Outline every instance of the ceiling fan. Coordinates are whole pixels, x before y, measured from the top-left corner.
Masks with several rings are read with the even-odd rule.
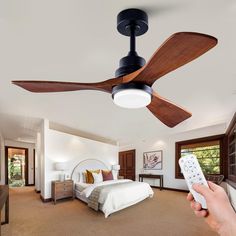
[[[200,56],[209,50],[217,44],[217,39],[209,35],[191,32],[178,32],[169,37],[156,51],[146,64],[144,58],[137,55],[135,42],[136,36],[140,36],[147,32],[148,28],[148,17],[146,13],[139,9],[127,9],[120,12],[117,17],[117,30],[123,35],[130,37],[130,51],[126,57],[121,58],[118,68],[115,73],[115,78],[109,79],[101,82],[91,83],[64,82],[50,81],[12,81],[12,83],[32,92],[42,93],[45,92],[59,92],[81,90],[96,90],[111,93],[114,103],[122,107],[131,108],[138,108],[146,106],[159,120],[169,127],[173,127],[192,116],[191,113],[167,100],[151,89],[151,87],[156,80],[168,73],[184,65]]]

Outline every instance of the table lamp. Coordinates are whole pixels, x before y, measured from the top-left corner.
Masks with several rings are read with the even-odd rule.
[[[64,171],[67,170],[67,163],[65,162],[56,162],[55,165],[55,170],[57,171],[61,171],[61,173],[59,175],[59,180],[61,181],[65,181],[65,175]]]
[[[116,178],[118,178],[118,174],[120,169],[120,165],[118,164],[114,164],[116,165],[112,165],[112,169],[115,173],[116,171]]]

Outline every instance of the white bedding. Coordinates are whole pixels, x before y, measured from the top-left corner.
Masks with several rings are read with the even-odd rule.
[[[121,179],[119,180],[115,180],[100,182],[102,183],[93,184],[84,189],[81,193],[81,195],[87,198],[88,198],[94,189],[99,186],[105,185],[109,185],[118,183],[133,182],[132,184],[122,185],[118,187],[114,187],[106,189],[106,187],[102,190],[98,201],[101,205],[101,211],[103,211],[105,215],[105,217],[107,217],[112,213],[137,203],[145,199],[145,198],[152,197],[154,193],[149,184],[142,182],[138,182],[130,180],[125,179]]]
[[[90,186],[91,186],[91,184],[85,183],[76,183],[75,186],[75,190],[79,190],[77,191],[81,192]]]

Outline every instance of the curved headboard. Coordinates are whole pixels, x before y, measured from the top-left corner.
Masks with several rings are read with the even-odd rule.
[[[78,182],[80,181],[80,177],[82,172],[86,172],[86,169],[92,170],[93,169],[104,169],[109,170],[108,166],[103,162],[102,161],[97,159],[92,159],[92,158],[90,159],[85,159],[79,162],[74,168],[71,175],[71,179],[75,181],[73,182]]]

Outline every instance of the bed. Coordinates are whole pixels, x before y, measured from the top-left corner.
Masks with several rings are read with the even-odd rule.
[[[153,196],[153,191],[149,184],[143,182],[139,182],[126,179],[119,179],[104,181],[99,183],[91,184],[84,183],[84,181],[82,177],[82,173],[88,169],[103,169],[110,170],[104,163],[99,160],[95,159],[86,159],[78,164],[74,169],[71,176],[74,181],[75,185],[75,196],[80,200],[88,204],[93,209],[102,211],[106,218],[111,214],[118,211],[133,205],[144,200],[145,199]]]

